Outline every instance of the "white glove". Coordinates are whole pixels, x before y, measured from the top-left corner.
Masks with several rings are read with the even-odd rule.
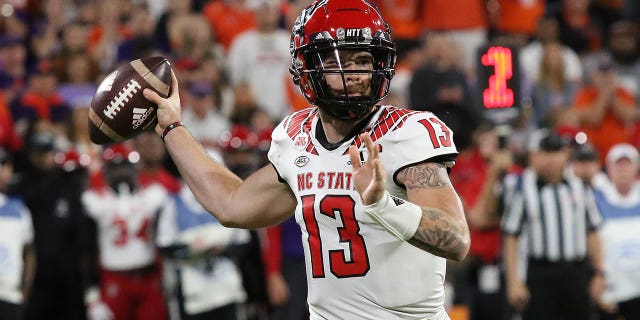
[[[112,312],[108,306],[101,300],[100,292],[98,288],[92,286],[85,294],[85,304],[87,307],[87,314],[88,320],[113,320],[114,316]]]

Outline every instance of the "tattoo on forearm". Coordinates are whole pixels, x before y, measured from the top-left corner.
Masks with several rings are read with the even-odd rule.
[[[468,230],[464,224],[455,217],[440,209],[436,208],[423,208],[421,222],[415,234],[408,242],[419,248],[435,255],[450,259],[459,260],[466,254],[466,249],[468,245]],[[399,174],[398,178],[399,182],[403,183],[407,190],[419,191],[425,189],[440,188],[451,185],[445,165],[437,163],[424,163],[406,168]]]
[[[451,185],[445,166],[443,164],[435,163],[424,163],[413,166],[407,168],[402,171],[400,178],[408,190],[413,189],[436,188]]]
[[[459,257],[459,253],[465,250],[465,230],[453,221],[441,210],[428,208],[430,209],[423,209],[423,217],[416,233],[413,238],[408,242],[419,248],[435,255],[450,259],[455,259]]]

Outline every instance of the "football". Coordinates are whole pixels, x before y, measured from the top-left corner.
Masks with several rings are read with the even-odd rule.
[[[152,89],[162,97],[167,97],[171,90],[171,63],[164,57],[156,56],[138,59],[122,65],[103,79],[93,97],[89,114],[89,127],[90,137],[93,142],[101,145],[123,141],[133,137],[143,131],[156,125],[157,121],[156,113],[157,106],[145,98],[142,93],[145,88]]]

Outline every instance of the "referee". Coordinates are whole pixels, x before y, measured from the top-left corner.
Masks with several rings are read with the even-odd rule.
[[[565,166],[571,155],[568,140],[553,134],[543,134],[538,140],[530,154],[529,165],[520,176],[506,176],[505,181],[505,214],[502,221],[504,236],[504,257],[506,273],[508,301],[521,313],[523,320],[536,319],[589,319],[592,311],[591,298],[598,300],[604,289],[600,244],[597,230],[601,223],[601,218],[593,199],[591,191],[576,177],[566,173]],[[523,279],[523,265],[519,260],[524,254],[519,250],[521,242],[526,242],[526,269],[526,283]]]

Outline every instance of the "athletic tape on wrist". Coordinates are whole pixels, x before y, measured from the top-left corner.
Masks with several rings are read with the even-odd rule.
[[[407,240],[412,238],[416,233],[422,217],[422,208],[410,202],[390,195],[389,192],[385,192],[384,198],[373,204],[364,206],[365,211],[370,217],[376,221],[391,233],[402,240]]]

